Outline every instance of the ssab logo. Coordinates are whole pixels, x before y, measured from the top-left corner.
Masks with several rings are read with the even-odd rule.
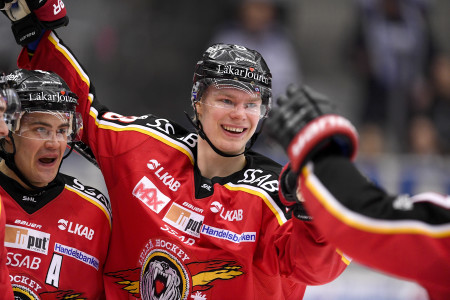
[[[34,252],[40,253],[47,254],[50,238],[50,234],[43,232],[23,227],[11,225],[6,225],[5,230],[5,246],[12,248],[28,250]]]

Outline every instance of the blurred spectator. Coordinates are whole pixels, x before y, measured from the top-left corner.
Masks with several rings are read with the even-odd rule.
[[[411,120],[409,127],[409,148],[411,153],[414,154],[424,156],[431,156],[440,154],[440,150],[439,141],[435,125],[432,120],[428,116],[424,115],[415,115]]]
[[[227,21],[220,25],[212,38],[211,43],[219,42],[239,44],[258,51],[264,56],[273,76],[273,80],[272,84],[274,97],[276,97],[284,91],[289,83],[301,83],[301,78],[300,63],[298,53],[285,23],[285,11],[288,7],[285,1],[277,0],[241,0],[230,10],[235,14],[226,19]]]
[[[434,108],[432,114],[432,118],[435,122],[443,153],[450,154],[450,142],[449,138],[450,134],[450,66],[450,57],[442,55],[436,61],[433,67],[433,92]]]
[[[436,52],[428,17],[430,6],[428,1],[424,0],[356,0],[357,11],[355,29],[351,38],[349,52],[351,61],[355,66],[359,76],[363,81],[364,89],[362,118],[362,123],[371,122],[379,125],[384,132],[389,134],[393,150],[407,151],[408,139],[408,124],[410,116],[414,113],[421,113],[429,109],[430,101],[428,80],[429,70]]]
[[[286,11],[289,7],[287,1],[275,0],[244,0],[242,1],[236,1],[231,10],[232,14],[229,18],[225,18],[227,21],[219,25],[212,37],[210,43],[222,42],[227,43],[239,44],[258,51],[264,56],[272,74],[272,88],[274,100],[279,95],[284,92],[289,83],[301,83],[301,70],[299,56],[298,52],[292,38],[286,25]],[[272,158],[282,164],[287,162],[287,158],[282,147],[266,138],[263,131],[254,148],[255,150]]]

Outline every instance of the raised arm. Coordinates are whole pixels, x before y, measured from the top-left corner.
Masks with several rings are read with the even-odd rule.
[[[327,100],[309,89],[291,86],[279,102],[279,108],[275,109],[268,128],[272,129],[272,136],[280,142],[287,150],[293,170],[297,172],[297,191],[307,211],[313,218],[315,223],[326,239],[357,261],[366,265],[398,276],[416,281],[426,287],[432,296],[446,290],[449,294],[448,280],[450,273],[450,197],[430,192],[414,196],[402,195],[388,195],[383,189],[376,186],[360,173],[352,162],[352,158],[356,155],[357,143],[356,131],[347,119],[333,113]],[[435,295],[433,299],[445,299]]]

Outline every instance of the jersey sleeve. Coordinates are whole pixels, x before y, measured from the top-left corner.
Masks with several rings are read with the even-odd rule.
[[[299,181],[301,191],[304,198],[307,211],[312,215],[319,229],[324,235],[326,239],[360,263],[403,278],[414,280],[429,289],[447,287],[450,276],[450,197],[428,192],[414,196],[391,196],[365,178],[347,158],[332,156],[319,159],[303,168]]]
[[[350,264],[350,259],[343,254],[340,250],[326,240],[316,227],[314,221],[309,221],[301,220],[293,216],[293,212],[292,207],[287,207],[283,205],[280,199],[281,195],[277,192],[271,194],[273,201],[270,210],[263,211],[263,215],[261,227],[262,229],[258,249],[255,260],[257,262],[263,262],[258,266],[268,274],[279,273],[285,278],[295,283],[306,285],[320,285],[328,283],[337,278],[346,268]],[[277,217],[272,216],[274,212],[278,212]],[[263,258],[258,258],[260,254]]]
[[[343,254],[340,250],[326,240],[317,229],[313,221],[303,221],[293,217],[288,222],[281,227],[275,235],[274,242],[275,247],[279,261],[280,272],[292,280],[309,285],[320,285],[328,283],[337,278],[346,268],[350,264],[350,259]]]

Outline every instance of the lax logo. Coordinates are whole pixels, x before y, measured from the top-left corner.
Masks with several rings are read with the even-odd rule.
[[[142,202],[149,208],[155,212],[158,213],[169,203],[171,199],[162,193],[148,178],[144,176],[138,183],[134,188],[132,194]]]

